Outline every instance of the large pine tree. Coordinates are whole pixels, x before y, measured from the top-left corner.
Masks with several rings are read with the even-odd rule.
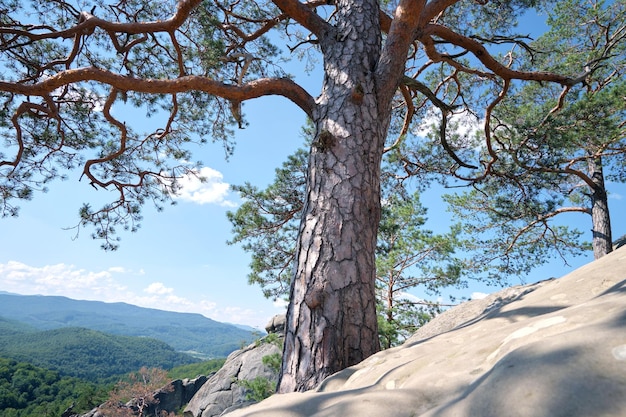
[[[296,253],[279,392],[310,389],[328,375],[360,361],[379,350],[375,301],[376,239],[381,210],[380,193],[381,159],[390,128],[400,137],[431,104],[445,116],[466,109],[484,113],[487,122],[514,80],[555,83],[567,89],[583,80],[598,62],[569,74],[555,74],[517,66],[515,59],[490,52],[491,46],[521,45],[521,38],[515,35],[515,19],[538,1],[402,0],[382,4],[375,0],[300,1],[296,0],[251,1],[180,0],[175,4],[142,0],[113,2],[23,1],[0,0],[1,122],[4,137],[9,139],[0,158],[2,201],[5,214],[16,214],[13,198],[27,198],[66,169],[79,166],[91,186],[117,190],[119,199],[98,210],[86,205],[81,212],[81,224],[95,224],[96,236],[105,238],[105,247],[114,248],[116,244],[111,238],[116,226],[135,227],[143,202],[165,198],[178,189],[176,178],[191,170],[185,144],[197,134],[224,140],[229,149],[228,132],[230,124],[246,125],[240,102],[267,95],[280,95],[289,99],[311,118],[315,131],[309,157],[305,200]],[[320,92],[307,92],[277,65],[286,49],[316,53],[323,64],[324,81]],[[167,120],[150,135],[140,136],[114,116],[110,109],[123,102],[147,108],[148,112],[167,112]],[[498,154],[491,153],[485,161],[463,162],[441,128],[439,140],[452,166],[487,173]],[[287,40],[282,49],[273,44]],[[480,92],[472,88],[480,80]]]

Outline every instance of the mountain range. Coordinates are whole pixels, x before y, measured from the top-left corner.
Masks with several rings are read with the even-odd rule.
[[[0,317],[10,320],[13,327],[17,322],[30,326],[31,330],[51,330],[70,327],[75,328],[84,328],[115,335],[147,337],[156,339],[166,343],[179,352],[185,352],[200,358],[226,357],[231,352],[256,339],[259,335],[252,331],[234,325],[218,322],[199,314],[172,312],[140,307],[125,303],[108,303],[97,301],[76,300],[60,296],[22,295],[7,293],[0,293]],[[5,322],[3,333],[12,327]],[[30,329],[18,326],[19,332]]]

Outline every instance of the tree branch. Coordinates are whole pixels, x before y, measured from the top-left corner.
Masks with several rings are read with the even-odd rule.
[[[529,223],[518,231],[512,239],[505,251],[505,253],[509,253],[516,244],[517,240],[525,233],[539,223],[545,223],[549,219],[558,215],[562,213],[573,212],[580,212],[590,214],[590,210],[586,208],[582,207],[564,207],[542,215],[538,216],[538,218]]]
[[[426,39],[432,36],[436,36],[456,46],[460,47],[469,51],[488,69],[498,76],[506,80],[516,79],[530,81],[541,81],[554,82],[564,86],[572,86],[584,82],[586,77],[590,74],[588,70],[574,78],[548,72],[540,71],[518,71],[510,68],[497,61],[480,42],[466,36],[461,35],[442,25],[436,24],[428,24],[421,35],[421,40],[426,44],[432,44],[432,39]],[[431,47],[428,51],[431,59],[440,61],[447,59],[446,55],[440,55]]]
[[[57,38],[71,38],[77,35],[92,33],[96,27],[98,27],[110,33],[142,34],[160,32],[169,32],[181,26],[188,18],[192,10],[200,4],[202,0],[179,0],[176,12],[172,17],[166,20],[161,20],[150,22],[111,22],[97,17],[88,12],[82,12],[77,16],[78,24],[69,29],[57,31],[50,28],[50,32],[40,33],[35,33],[24,30],[12,29],[4,27],[0,27],[0,33],[13,34],[26,37],[32,41]]]
[[[227,84],[204,77],[191,75],[172,79],[142,79],[118,74],[97,68],[91,67],[63,70],[40,82],[27,85],[0,81],[0,91],[29,96],[42,96],[50,93],[56,89],[69,84],[90,81],[97,81],[111,86],[122,91],[131,91],[143,93],[170,94],[191,91],[201,91],[230,100],[242,101],[269,95],[279,95],[289,99],[301,108],[311,118],[316,101],[302,87],[290,79],[286,78],[268,78],[256,80],[240,85]]]
[[[275,5],[282,11],[314,34],[318,37],[322,37],[323,33],[330,29],[330,25],[322,18],[306,3],[302,3],[297,0],[272,0]]]

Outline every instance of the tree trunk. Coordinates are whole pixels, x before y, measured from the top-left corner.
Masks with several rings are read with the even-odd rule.
[[[374,258],[380,211],[380,166],[391,106],[381,110],[378,103],[374,71],[380,52],[381,44],[377,2],[368,0],[337,6],[337,27],[319,40],[324,56],[325,80],[314,118],[316,132],[309,159],[307,193],[296,252],[296,263],[287,318],[282,368],[277,392],[303,391],[314,388],[327,376],[361,361],[379,350],[375,294],[376,267]]]
[[[608,203],[608,198],[604,182],[602,159],[599,157],[590,159],[588,164],[591,178],[594,184],[591,195],[592,236],[592,244],[595,260],[613,251],[612,240],[612,236]]]

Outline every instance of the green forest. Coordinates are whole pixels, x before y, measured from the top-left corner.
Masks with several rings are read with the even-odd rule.
[[[11,359],[0,357],[0,409],[2,417],[24,417],[59,416],[73,404],[72,413],[82,413],[90,410],[106,401],[116,382],[123,379],[128,373],[97,382],[89,381],[80,378],[64,376],[57,372],[25,362],[21,362]],[[168,375],[171,380],[187,378],[193,378],[199,375],[208,375],[218,370],[223,364],[226,359],[214,359],[206,361],[175,367],[168,371]]]
[[[0,357],[0,409],[3,417],[58,416],[74,402],[74,409],[87,411],[103,402],[107,397],[108,387],[104,384],[99,384],[73,377],[61,376],[60,373],[26,363]]]
[[[93,382],[129,372],[144,366],[168,369],[176,366],[199,361],[187,354],[177,352],[165,343],[154,339],[111,335],[83,328],[61,328],[47,331],[8,335],[0,334],[0,355],[19,361],[29,361],[35,365],[58,371],[61,375],[81,378]]]
[[[86,412],[106,401],[117,382],[143,367],[166,369],[170,380],[192,378],[217,371],[225,362],[224,358],[201,361],[184,353],[178,352],[164,342],[150,338],[113,335],[83,328],[65,328],[40,331],[29,325],[0,317],[0,416],[5,417],[24,417],[59,416],[73,404],[72,413]]]

